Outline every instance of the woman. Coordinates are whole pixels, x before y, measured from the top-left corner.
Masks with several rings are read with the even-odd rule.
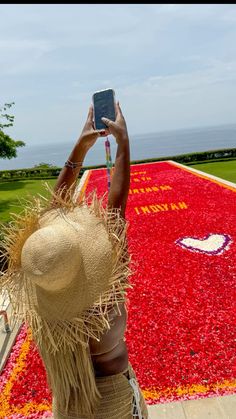
[[[127,251],[125,213],[130,181],[130,158],[129,139],[125,120],[122,114],[119,104],[116,104],[116,121],[102,118],[108,129],[103,131],[94,130],[93,108],[90,107],[86,123],[79,138],[57,180],[51,204],[45,208],[35,207],[8,233],[5,246],[10,262],[3,286],[8,289],[14,303],[23,301],[25,317],[31,328],[45,366],[49,385],[52,390],[53,400],[53,413],[55,419],[129,419],[133,418],[146,419],[148,415],[144,399],[137,383],[135,374],[128,360],[128,353],[124,335],[126,327],[127,314],[125,306],[129,272],[129,257]],[[77,178],[87,152],[101,135],[110,133],[116,138],[117,150],[114,170],[108,198],[108,206],[105,210],[95,195],[90,202],[85,200],[79,204],[72,201]],[[22,286],[20,290],[16,283],[20,278]]]

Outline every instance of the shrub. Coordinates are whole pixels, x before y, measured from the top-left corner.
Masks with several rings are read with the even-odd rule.
[[[232,159],[236,158],[236,148],[231,149],[213,150],[202,152],[183,154],[175,156],[171,156],[154,158],[139,160],[135,160],[131,161],[131,164],[138,164],[146,162],[150,162],[172,160],[180,163],[187,164],[191,164],[197,162],[213,161],[226,160]],[[51,164],[42,163],[41,164],[32,168],[26,169],[8,170],[0,171],[0,181],[19,180],[32,178],[37,179],[56,178],[59,174],[62,168],[53,166],[49,165]],[[104,164],[94,166],[87,166],[82,168],[80,172],[80,178],[85,170],[93,169],[98,168],[104,168],[107,166]]]

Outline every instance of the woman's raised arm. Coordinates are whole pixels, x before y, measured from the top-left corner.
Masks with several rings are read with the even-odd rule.
[[[129,190],[130,184],[130,150],[128,133],[126,123],[120,107],[118,102],[116,105],[116,119],[114,122],[106,118],[102,118],[103,122],[107,125],[111,134],[116,138],[117,146],[117,150],[114,170],[110,189],[108,197],[108,206],[111,208],[118,208],[121,210],[121,214],[125,219],[125,213]]]
[[[63,194],[65,195],[67,190],[73,185],[76,186],[75,182],[78,176],[83,163],[85,157],[89,149],[93,146],[97,139],[100,135],[104,135],[105,131],[103,130],[95,130],[93,123],[93,108],[94,107],[90,106],[87,119],[81,134],[74,147],[69,157],[61,171],[58,177],[57,182],[54,188],[54,192],[57,192],[59,190],[63,190]]]

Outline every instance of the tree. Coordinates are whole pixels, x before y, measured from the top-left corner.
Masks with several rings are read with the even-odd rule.
[[[12,102],[10,103],[5,103],[1,109],[0,107],[0,158],[9,159],[17,157],[17,148],[20,147],[25,146],[25,145],[24,141],[14,140],[8,135],[3,132],[4,129],[13,126],[14,120],[14,116],[7,113],[6,113],[8,109],[9,109],[16,103]]]
[[[34,166],[34,168],[52,168],[56,167],[49,163],[42,162]]]

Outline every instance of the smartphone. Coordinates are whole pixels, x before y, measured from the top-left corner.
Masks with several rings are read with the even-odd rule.
[[[106,117],[111,120],[115,122],[115,93],[113,89],[106,89],[104,90],[98,91],[93,94],[94,118],[95,129],[99,130],[103,129],[107,130],[108,128],[103,122],[101,119],[102,117]]]

